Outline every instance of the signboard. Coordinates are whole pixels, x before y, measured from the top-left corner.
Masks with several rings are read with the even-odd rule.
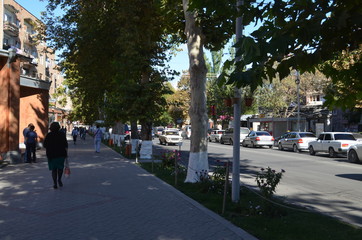
[[[152,159],[152,146],[153,142],[151,141],[142,141],[142,143],[140,151],[140,158],[143,159]]]

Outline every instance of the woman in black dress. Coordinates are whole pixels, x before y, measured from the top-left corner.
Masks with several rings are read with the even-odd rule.
[[[50,126],[50,132],[46,136],[44,142],[44,146],[46,149],[46,153],[48,160],[48,166],[52,173],[52,178],[54,183],[53,188],[56,189],[58,188],[58,183],[61,188],[63,186],[62,179],[63,172],[64,166],[64,162],[67,156],[68,143],[65,134],[60,130],[60,126],[58,122],[53,122]]]

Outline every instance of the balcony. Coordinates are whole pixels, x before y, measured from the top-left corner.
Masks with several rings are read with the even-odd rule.
[[[7,21],[5,21],[4,24],[4,32],[10,36],[14,37],[18,37],[19,35],[19,27],[14,23]]]
[[[36,41],[34,35],[35,34],[25,33],[24,39],[23,40],[24,44],[32,45],[36,45]]]

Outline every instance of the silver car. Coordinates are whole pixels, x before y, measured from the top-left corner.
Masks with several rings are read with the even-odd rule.
[[[230,128],[226,129],[224,134],[221,136],[220,141],[221,144],[228,143],[231,145],[233,145],[234,141],[234,130],[233,128]],[[240,144],[241,144],[244,138],[248,135],[250,131],[249,128],[244,127],[240,127]]]
[[[212,130],[209,136],[208,137],[209,142],[220,142],[220,139],[223,134],[224,134],[225,130]]]
[[[290,132],[287,134],[282,136],[279,140],[277,145],[279,150],[290,149],[291,149],[295,152],[299,152],[303,150],[308,150],[308,143],[312,141],[315,141],[317,138],[314,133],[308,132]]]
[[[245,147],[249,146],[253,147],[262,146],[267,146],[270,148],[272,148],[274,143],[274,137],[270,135],[270,133],[266,131],[251,131],[245,138],[242,143],[242,146]]]

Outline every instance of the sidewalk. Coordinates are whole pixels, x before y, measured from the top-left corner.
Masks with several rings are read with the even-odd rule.
[[[76,146],[69,140],[69,159],[72,172],[70,178],[63,179],[64,188],[52,189],[51,173],[48,169],[44,150],[38,151],[38,162],[33,164],[24,164],[10,165],[0,169],[0,240],[26,240],[30,239],[39,240],[75,239],[84,240],[169,240],[255,240],[257,239],[215,214],[152,175],[104,145],[101,148],[101,153],[95,153],[93,147],[93,139],[87,135],[86,141],[78,139]]]

